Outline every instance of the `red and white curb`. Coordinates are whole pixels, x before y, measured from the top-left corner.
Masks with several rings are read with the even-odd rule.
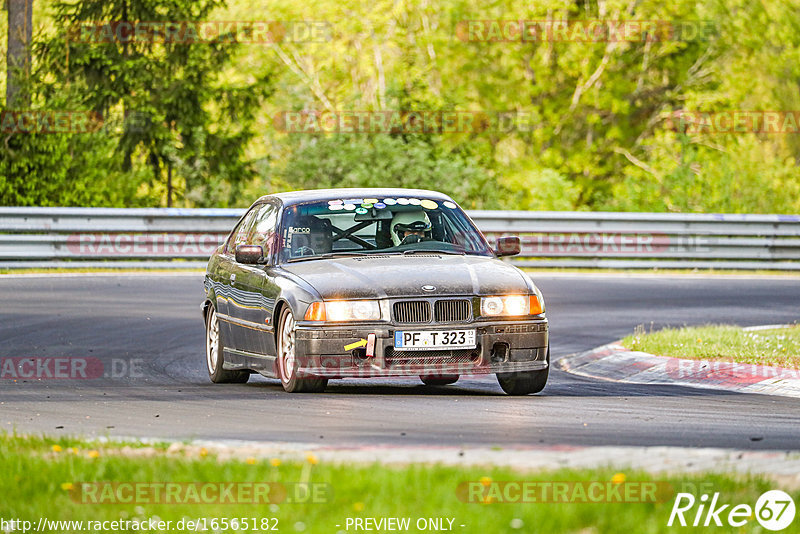
[[[565,357],[554,363],[557,367],[570,373],[582,376],[613,381],[643,384],[676,385],[751,393],[786,396],[800,398],[800,370],[713,360],[694,360],[657,356],[642,352],[629,350],[616,342],[579,354]]]

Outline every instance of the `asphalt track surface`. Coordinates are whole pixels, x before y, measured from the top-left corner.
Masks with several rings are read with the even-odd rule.
[[[204,361],[204,328],[199,307],[203,292],[201,273],[174,275],[0,276],[0,357],[95,357],[124,377],[83,380],[0,380],[0,428],[10,431],[73,435],[300,442],[323,446],[391,445],[536,447],[609,445],[706,447],[800,450],[800,400],[673,386],[632,385],[579,377],[554,369],[544,393],[526,397],[505,397],[493,376],[466,378],[449,387],[426,387],[414,379],[332,380],[325,394],[285,394],[278,381],[255,377],[245,385],[214,385],[208,381]],[[791,322],[800,319],[800,278],[583,275],[533,275],[546,297],[553,359],[607,343],[632,332],[637,324],[656,327],[714,322],[752,325]],[[130,376],[130,361],[136,362],[135,376]]]

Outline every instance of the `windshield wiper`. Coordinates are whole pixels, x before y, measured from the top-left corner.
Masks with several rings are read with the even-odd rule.
[[[413,249],[407,250],[402,253],[405,255],[410,255],[418,253],[427,254],[440,254],[465,255],[465,252],[461,251],[454,250],[434,249],[426,249]]]
[[[345,257],[362,256],[369,255],[369,253],[357,252],[346,252],[334,252],[315,255],[303,256],[288,259],[287,262],[291,263],[312,260],[329,258],[336,257]]]

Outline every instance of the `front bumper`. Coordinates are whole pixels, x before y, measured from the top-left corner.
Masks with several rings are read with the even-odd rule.
[[[476,322],[467,324],[434,325],[398,327],[383,323],[335,326],[323,326],[299,323],[296,328],[296,351],[299,366],[298,375],[335,378],[350,377],[465,375],[514,372],[546,369],[549,364],[547,360],[548,340],[548,321],[543,318],[521,321]],[[394,330],[431,330],[476,328],[476,349],[396,351],[394,347]],[[375,335],[374,357],[366,357],[366,348],[360,347],[347,351],[344,347],[368,338],[371,333]]]

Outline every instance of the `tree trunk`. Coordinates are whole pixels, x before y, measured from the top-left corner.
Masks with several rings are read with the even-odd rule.
[[[149,161],[153,172],[154,184],[159,184],[161,179],[160,161],[157,155],[153,152],[151,152],[149,157]]]
[[[30,106],[30,95],[26,94],[23,85],[30,72],[31,57],[30,50],[32,38],[32,8],[33,0],[6,0],[8,11],[7,73],[6,108],[11,109],[22,109]]]
[[[170,161],[167,165],[167,207],[172,207],[172,195],[173,191],[172,182],[172,165]]]

